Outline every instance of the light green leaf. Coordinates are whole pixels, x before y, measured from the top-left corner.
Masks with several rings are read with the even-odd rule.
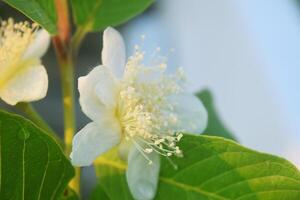
[[[72,0],[71,2],[73,10],[73,13],[76,25],[88,31],[98,31],[102,30],[108,26],[115,26],[125,22],[145,10],[154,0],[83,0]]]
[[[232,141],[220,137],[206,136],[194,136],[185,134],[179,145],[183,151],[184,158],[174,158],[173,162],[177,165],[178,169],[176,171],[167,159],[163,158],[159,182],[158,192],[155,199],[160,200],[170,199],[191,200],[230,200],[234,199],[239,200],[300,200],[300,172],[289,162],[284,159],[274,156],[254,151],[246,148]],[[113,159],[110,151],[105,157],[101,157],[95,162],[97,175],[99,178],[99,186],[104,190],[111,200],[120,199],[132,199],[127,186],[124,174],[127,166],[121,161],[117,159]]]
[[[114,200],[115,199],[129,200],[133,199],[129,191],[126,180],[125,175],[125,171],[127,167],[125,163],[119,158],[118,154],[118,150],[115,148],[113,149],[97,159],[94,163],[96,172],[96,176],[98,177],[99,184],[94,191],[94,195],[92,196],[91,200],[96,200],[95,196],[96,197],[100,195],[105,195],[109,197],[108,199]]]
[[[57,19],[56,8],[55,10],[54,0],[4,0],[4,2],[8,3],[8,4],[21,12],[31,19],[39,24],[51,34],[56,34],[57,30],[56,25]]]
[[[93,200],[106,200],[110,199],[104,191],[102,187],[96,187],[91,194],[90,198],[88,199]]]
[[[207,127],[204,132],[205,136],[206,135],[218,136],[234,140],[236,140],[235,136],[227,129],[220,119],[215,108],[212,95],[210,91],[208,90],[203,90],[199,92],[195,95],[202,101],[204,105],[207,110],[208,114],[208,123]]]
[[[52,137],[48,135],[29,121],[19,116],[6,113],[1,111],[0,114],[0,199],[24,199],[37,200],[58,199],[61,195],[67,184],[74,175],[74,170],[69,161],[64,155],[62,150]]]

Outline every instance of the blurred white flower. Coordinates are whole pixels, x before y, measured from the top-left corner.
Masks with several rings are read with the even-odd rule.
[[[0,34],[0,98],[10,105],[14,105],[19,102],[28,102],[38,100],[46,96],[48,85],[48,78],[47,73],[44,67],[41,63],[41,56],[44,55],[48,48],[50,41],[50,35],[43,29],[39,30],[36,24],[31,25],[27,22],[14,23],[12,19],[5,21],[1,21]]]
[[[181,151],[176,143],[182,138],[181,131],[199,133],[205,129],[207,122],[207,113],[203,105],[194,95],[185,93],[182,86],[183,76],[181,68],[175,74],[165,75],[166,61],[157,60],[150,67],[143,64],[144,53],[140,51],[138,45],[134,55],[129,58],[125,65],[125,48],[122,36],[114,28],[108,28],[104,31],[103,42],[102,59],[103,65],[95,67],[87,76],[80,77],[78,83],[80,95],[80,104],[83,111],[92,121],[75,135],[71,157],[73,165],[80,166],[90,165],[97,157],[118,144],[120,154],[123,159],[127,159],[128,165],[126,175],[129,188],[135,199],[153,199],[155,195],[158,181],[160,162],[159,155],[165,156],[180,155]]]

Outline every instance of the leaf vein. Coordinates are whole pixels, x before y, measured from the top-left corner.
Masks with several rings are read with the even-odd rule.
[[[22,154],[22,176],[23,174],[22,179],[22,199],[24,200],[25,198],[25,177],[26,179],[25,175],[26,177],[25,170],[25,155],[26,145],[26,141],[27,140],[23,139],[23,143]],[[21,130],[22,131],[24,132],[25,131],[23,127]]]
[[[226,185],[226,187],[221,188],[218,190],[214,192],[216,193],[220,193],[227,189],[228,188],[232,187],[234,185],[240,184],[248,181],[261,179],[266,178],[276,177],[280,177],[292,180],[298,183],[299,183],[299,181],[289,177],[278,175],[269,175],[265,176],[262,176],[248,179],[236,182],[232,184]]]
[[[209,197],[212,197],[219,200],[230,200],[226,198],[213,193],[202,190],[199,188],[182,183],[181,182],[177,182],[169,178],[160,177],[159,179],[163,182],[167,183],[167,184],[171,185],[187,190],[193,191]]]
[[[248,196],[260,194],[269,193],[284,192],[284,191],[289,192],[294,192],[299,193],[299,198],[300,196],[300,190],[286,189],[280,189],[276,190],[262,191],[261,191],[253,193],[249,193],[241,196],[234,200],[240,200],[244,198],[247,198]]]
[[[51,199],[54,199],[56,197],[54,196],[58,194],[55,194],[58,192],[58,188],[59,188],[62,182],[65,172],[66,167],[64,162],[62,162],[63,164],[63,173],[62,173],[57,185],[54,191],[53,192],[52,197],[51,195]]]
[[[270,160],[263,160],[265,161],[260,161],[256,163],[253,163],[237,167],[223,172],[215,176],[211,177],[200,184],[199,187],[201,187],[206,184],[206,183],[218,178],[219,178],[224,175],[232,172],[236,170],[252,166],[257,165],[261,165],[259,164],[271,162]],[[274,162],[272,162],[280,165],[282,164],[275,162]],[[293,180],[295,180],[300,183],[300,181],[296,179]],[[282,167],[286,168],[285,166]]]
[[[41,197],[41,193],[44,186],[45,179],[49,165],[49,156],[50,158],[49,153],[49,148],[48,143],[43,140],[42,141],[46,144],[47,150],[47,161],[44,172],[41,184],[40,183],[40,188],[38,198],[39,200]]]

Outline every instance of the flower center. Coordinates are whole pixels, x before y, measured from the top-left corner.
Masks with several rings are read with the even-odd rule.
[[[181,138],[183,134],[176,133],[175,128],[178,122],[177,114],[174,111],[174,103],[169,101],[168,96],[180,93],[182,89],[181,85],[179,84],[182,79],[182,74],[178,72],[172,75],[165,75],[166,63],[164,62],[159,62],[150,67],[147,67],[142,64],[144,53],[136,51],[134,55],[129,58],[121,85],[119,96],[118,108],[119,118],[124,138],[133,142],[136,147],[151,164],[152,162],[146,155],[155,152],[168,157],[174,155],[179,155],[182,153],[176,144]]]
[[[11,18],[6,21],[1,21],[0,32],[0,87],[7,82],[10,77],[14,75],[16,71],[17,71],[25,65],[21,62],[23,55],[28,46],[35,36],[36,31],[39,25],[35,24],[30,25],[28,22],[23,22],[15,23]],[[33,62],[32,60],[27,62]]]

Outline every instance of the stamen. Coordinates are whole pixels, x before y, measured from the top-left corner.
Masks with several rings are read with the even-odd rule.
[[[177,94],[183,91],[182,86],[179,82],[182,80],[180,71],[170,75],[166,75],[165,73],[167,66],[167,58],[155,55],[160,52],[160,48],[157,48],[153,55],[157,58],[156,59],[151,66],[145,66],[143,63],[144,56],[146,53],[142,51],[139,45],[135,45],[135,51],[134,55],[130,57],[126,65],[126,68],[123,80],[121,80],[117,115],[120,120],[124,137],[127,140],[132,140],[139,151],[149,162],[150,158],[146,155],[152,153],[157,153],[168,158],[174,155],[179,156],[183,153],[176,144],[183,137],[182,133],[178,134],[172,129],[179,123],[177,114],[173,112],[176,104],[168,101],[168,96]]]
[[[0,21],[0,28],[0,87],[12,77],[19,68],[23,67],[23,56],[28,46],[34,38],[38,29],[38,24],[33,24],[31,25],[27,22],[23,22],[15,23],[13,19],[10,18],[6,21]]]
[[[173,166],[174,170],[178,170],[178,166],[170,159],[172,158],[167,157],[168,160],[171,165]]]
[[[149,159],[147,155],[143,152],[143,149],[134,139],[132,140],[138,150],[148,162],[149,166],[150,165],[153,163],[152,160]]]
[[[183,136],[183,134],[181,132],[177,137],[177,141],[180,141]]]

